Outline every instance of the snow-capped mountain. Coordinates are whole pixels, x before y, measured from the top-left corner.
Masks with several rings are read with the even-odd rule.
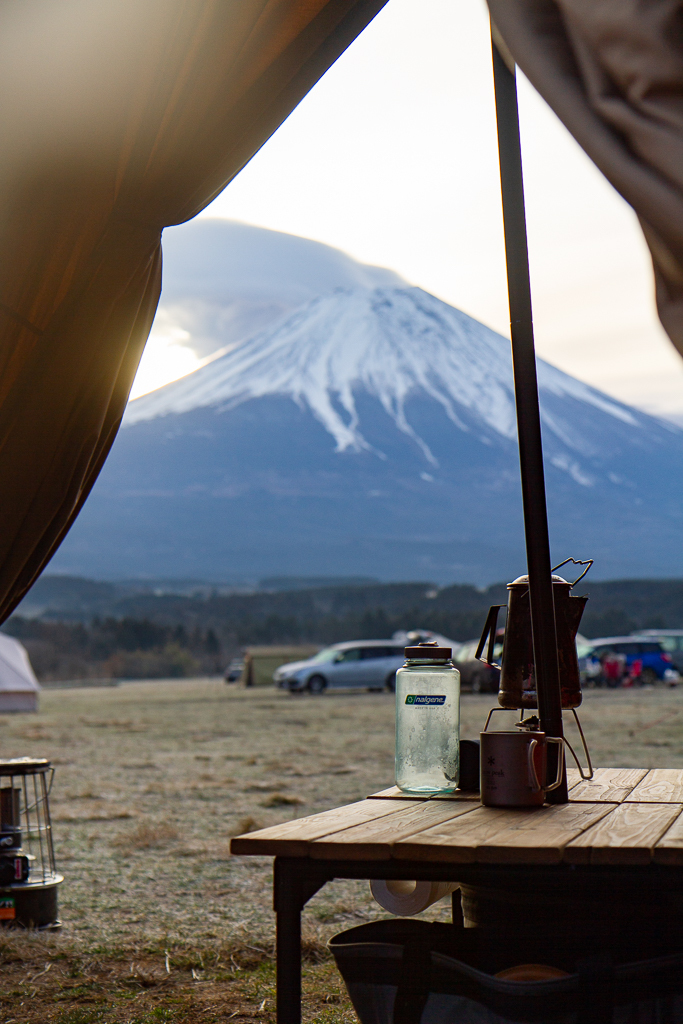
[[[190,575],[218,579],[279,573],[303,576],[372,574],[387,579],[487,582],[517,575],[525,569],[513,387],[509,341],[417,287],[343,287],[313,299],[187,377],[131,403],[112,454],[80,518],[50,568],[101,577]],[[680,497],[683,474],[683,430],[628,407],[539,360],[539,374],[553,552],[557,562],[568,556],[595,558],[597,576],[680,576],[683,572],[683,513]]]
[[[406,418],[405,402],[418,391],[438,403],[455,426],[466,432],[480,428],[510,439],[516,437],[515,409],[509,341],[471,318],[417,287],[340,290],[310,301],[274,327],[185,378],[133,402],[127,410],[126,424],[205,407],[220,409],[267,395],[287,395],[298,404],[307,406],[335,440],[337,452],[372,450],[362,431],[354,394],[355,390],[377,398],[396,426],[417,444],[428,463],[437,464],[427,444]],[[540,360],[539,386],[542,393],[581,401],[632,427],[640,426],[637,413]],[[543,409],[543,422],[551,436],[578,458],[598,456],[595,438],[559,414]],[[590,483],[578,464],[562,466],[581,483]]]

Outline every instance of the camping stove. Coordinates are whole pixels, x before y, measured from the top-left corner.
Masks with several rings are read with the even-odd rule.
[[[0,924],[43,929],[59,929],[57,889],[64,877],[56,873],[49,805],[49,796],[54,770],[48,759],[26,757],[0,761]]]

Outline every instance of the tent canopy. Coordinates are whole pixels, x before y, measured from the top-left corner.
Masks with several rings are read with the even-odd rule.
[[[17,712],[30,712],[38,710],[38,698],[40,687],[32,668],[25,648],[18,640],[0,632],[0,713]]]
[[[683,39],[680,4],[665,0],[647,0],[646,4],[611,0],[488,0],[489,9],[506,49],[590,157],[637,214],[652,256],[660,321],[678,350],[683,356]]]
[[[0,469],[4,498],[0,506],[0,621],[6,618],[52,556],[89,494],[117,432],[137,366],[155,314],[161,285],[161,229],[196,216],[233,178],[387,0],[101,0],[0,0],[0,124],[3,141],[0,161]]]
[[[40,687],[31,665],[25,648],[18,640],[0,632],[0,696],[3,691],[23,691],[38,692]]]

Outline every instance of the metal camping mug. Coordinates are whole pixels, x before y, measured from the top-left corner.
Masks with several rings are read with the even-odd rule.
[[[539,730],[522,729],[513,731],[485,732],[480,733],[481,765],[481,803],[488,806],[507,807],[542,806],[547,793],[559,787],[563,779],[564,769],[564,759],[561,748],[558,753],[558,777],[549,785],[546,780],[547,746],[552,743],[562,747],[564,741],[560,738],[546,737],[545,733]]]

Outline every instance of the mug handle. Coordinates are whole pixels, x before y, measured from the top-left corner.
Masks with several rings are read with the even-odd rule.
[[[558,751],[558,770],[556,779],[551,785],[544,787],[546,793],[558,788],[562,783],[564,776],[564,769],[565,761],[563,748],[564,744],[563,738],[546,737],[546,744],[555,744],[560,748]]]
[[[534,752],[539,742],[535,739],[531,739],[527,748],[529,785],[534,793],[540,792],[542,788],[539,782],[534,761]]]
[[[529,785],[531,786],[532,792],[537,793],[542,789],[546,793],[558,788],[562,783],[564,776],[564,757],[562,751],[558,751],[558,772],[555,782],[548,786],[542,787],[538,779],[533,755],[538,743],[537,739],[532,739],[528,746],[528,763]],[[547,737],[545,741],[547,745],[553,743],[562,748],[564,744],[564,740],[560,738]]]

